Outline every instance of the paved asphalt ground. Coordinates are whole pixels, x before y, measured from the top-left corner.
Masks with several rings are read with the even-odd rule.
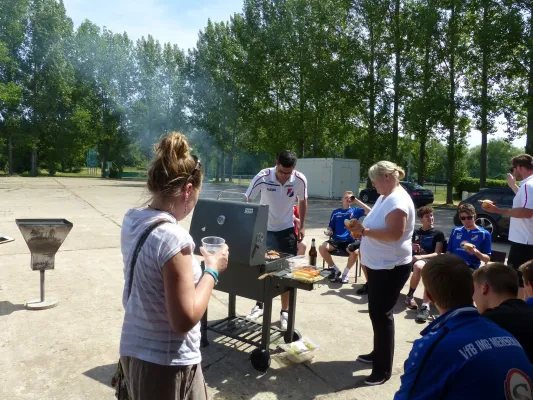
[[[14,237],[15,241],[0,246],[0,399],[13,400],[114,399],[110,381],[116,366],[123,313],[121,298],[123,286],[122,259],[120,251],[120,228],[125,210],[142,204],[149,198],[142,182],[68,178],[0,178],[0,234]],[[273,356],[272,367],[263,375],[254,370],[249,361],[250,348],[210,333],[211,345],[203,350],[203,365],[210,399],[229,400],[285,399],[298,400],[321,399],[334,400],[391,399],[399,386],[404,361],[423,326],[414,322],[415,313],[406,310],[403,303],[406,286],[395,309],[396,331],[396,349],[392,379],[384,385],[377,387],[361,387],[362,378],[370,372],[366,366],[355,361],[357,355],[371,351],[372,331],[365,297],[354,295],[364,278],[354,283],[353,271],[350,285],[332,284],[324,285],[311,292],[299,291],[295,327],[321,346],[311,364],[290,364],[280,355]],[[56,308],[40,311],[26,311],[24,303],[39,296],[39,273],[31,271],[29,251],[15,223],[15,218],[66,218],[75,225],[56,257],[56,269],[46,273],[47,295],[59,298],[59,304]],[[322,232],[337,201],[311,199],[308,218],[307,239],[316,238],[319,243],[325,239]],[[209,304],[209,320],[218,320],[227,315],[227,294],[215,292]],[[447,234],[451,231],[454,210],[438,209],[436,213],[437,226]],[[240,187],[205,184],[202,197],[216,197],[221,190],[243,191]],[[238,298],[236,311],[243,316],[253,305],[252,301]],[[280,304],[276,298],[272,320],[277,324]],[[497,242],[495,248],[508,251],[508,244]],[[419,300],[422,295],[421,286],[416,293]],[[182,222],[188,228],[190,217]],[[338,259],[337,263],[343,266],[344,260]]]

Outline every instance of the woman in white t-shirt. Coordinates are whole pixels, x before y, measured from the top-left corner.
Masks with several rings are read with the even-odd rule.
[[[125,312],[120,343],[120,360],[126,379],[128,391],[132,400],[166,399],[207,400],[207,393],[201,368],[200,339],[200,319],[204,314],[219,274],[227,268],[228,250],[226,245],[221,255],[213,256],[200,249],[205,259],[205,269],[203,273],[198,261],[193,257],[194,243],[190,235],[179,223],[190,213],[198,201],[202,180],[201,162],[189,153],[190,149],[186,137],[176,132],[163,138],[156,147],[156,155],[148,174],[148,188],[153,197],[148,207],[128,210],[124,218],[121,235],[121,247],[123,256],[125,283],[123,297]],[[140,249],[133,270],[133,280],[130,276],[133,254],[141,236],[160,220],[165,222],[151,231]]]
[[[367,267],[368,277],[368,296],[369,312],[374,332],[374,347],[372,353],[358,356],[359,361],[373,364],[372,373],[364,382],[369,385],[380,385],[391,377],[394,351],[394,326],[393,309],[411,271],[412,249],[411,241],[415,222],[415,209],[411,198],[398,182],[405,176],[403,169],[393,163],[381,160],[369,169],[369,177],[380,196],[363,223],[349,230],[363,236],[360,248],[362,258],[361,263]]]

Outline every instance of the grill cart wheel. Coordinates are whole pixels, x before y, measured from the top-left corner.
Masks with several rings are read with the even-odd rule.
[[[294,342],[300,340],[302,337],[301,333],[297,330],[295,328],[292,337],[293,338],[288,337],[288,333],[285,334],[284,339],[284,340],[286,344]]]
[[[266,350],[258,348],[252,351],[251,356],[251,362],[253,366],[256,370],[261,372],[265,372],[269,369],[271,362],[271,358],[269,352]]]

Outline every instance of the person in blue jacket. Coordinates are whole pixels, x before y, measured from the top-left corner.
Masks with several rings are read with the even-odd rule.
[[[340,280],[343,283],[348,283],[348,273],[357,260],[358,252],[353,251],[349,248],[350,244],[354,243],[354,238],[350,236],[350,231],[346,228],[344,220],[358,219],[367,214],[371,210],[368,206],[357,199],[352,191],[345,191],[342,198],[342,208],[337,208],[332,212],[327,230],[324,233],[330,238],[319,247],[319,253],[332,271],[330,279],[333,282]],[[344,250],[348,252],[349,256],[346,267],[341,277],[340,269],[336,266],[330,252],[334,250]],[[359,207],[352,206],[352,203],[356,203]]]
[[[415,341],[409,356],[404,365],[405,371],[401,378],[401,386],[393,399],[397,400],[447,399],[460,400],[482,399],[523,400],[533,398],[533,367],[519,343],[512,335],[491,321],[481,316],[473,305],[473,279],[466,262],[456,255],[444,254],[429,260],[422,271],[422,280],[430,300],[435,304],[441,315],[421,332],[422,338]]]
[[[483,228],[476,225],[475,221],[476,215],[475,208],[470,204],[464,204],[458,207],[458,214],[463,226],[455,228],[451,232],[447,248],[447,251],[460,257],[466,262],[472,271],[478,269],[482,262],[489,263],[490,259],[492,247],[492,243],[491,234]]]

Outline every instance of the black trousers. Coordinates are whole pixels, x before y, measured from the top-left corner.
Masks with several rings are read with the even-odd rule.
[[[514,242],[511,242],[511,246],[508,257],[507,264],[517,270],[519,277],[519,286],[524,288],[524,283],[523,279],[522,274],[518,269],[524,263],[533,259],[533,245],[529,244],[522,244]]]
[[[369,313],[373,328],[374,334],[374,347],[372,352],[373,364],[372,374],[389,379],[392,372],[395,338],[395,330],[393,313],[393,309],[398,299],[401,290],[404,286],[408,279],[411,271],[411,264],[407,264],[398,266],[390,270],[375,270],[367,267],[368,277],[368,299]]]

